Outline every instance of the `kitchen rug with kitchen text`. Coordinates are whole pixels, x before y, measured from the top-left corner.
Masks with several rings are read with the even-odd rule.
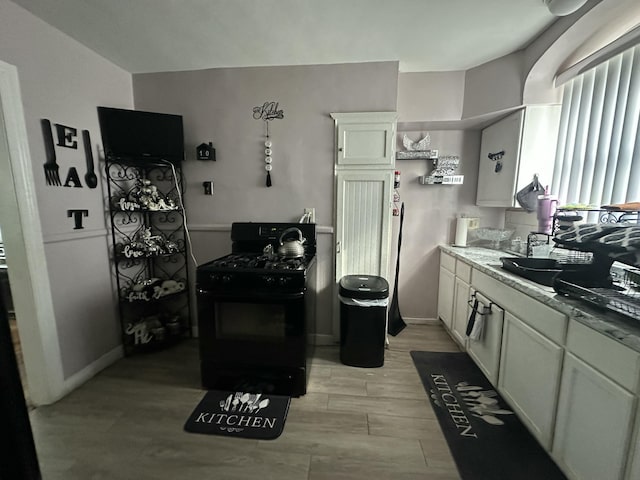
[[[480,370],[466,353],[456,352],[448,353],[411,351],[411,356],[416,367],[463,480],[562,480],[567,479],[526,428]]]
[[[194,433],[231,436],[258,439],[275,439],[282,433],[290,404],[290,397],[267,394],[210,390],[205,395],[185,424],[184,429],[189,432]]]

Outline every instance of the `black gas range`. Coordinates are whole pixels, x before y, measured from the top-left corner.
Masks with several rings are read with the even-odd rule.
[[[316,235],[315,224],[267,223],[238,223],[231,225],[232,253],[199,266],[196,272],[198,304],[198,317],[202,384],[207,388],[228,389],[297,396],[305,394],[312,350],[306,339],[315,326],[315,269]],[[279,255],[278,251],[281,241],[286,242],[290,233],[296,238],[303,237],[304,254],[296,257]]]
[[[198,283],[222,291],[245,290],[249,287],[262,290],[266,293],[284,291],[296,291],[304,288],[306,280],[306,271],[315,256],[306,256],[302,258],[286,258],[275,254],[249,253],[233,253],[198,267],[197,279]]]

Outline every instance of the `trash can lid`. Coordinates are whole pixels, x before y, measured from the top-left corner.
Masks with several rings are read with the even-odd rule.
[[[340,287],[339,290],[341,296],[357,299],[380,299],[387,298],[389,293],[389,286],[387,281],[383,278],[378,276],[360,275],[346,275],[341,278],[339,283]]]

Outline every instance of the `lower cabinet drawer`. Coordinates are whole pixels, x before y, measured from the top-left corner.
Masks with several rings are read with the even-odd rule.
[[[476,269],[472,269],[472,286],[485,294],[507,311],[518,313],[522,314],[522,321],[547,338],[558,344],[565,345],[568,319],[566,315],[495,279]]]

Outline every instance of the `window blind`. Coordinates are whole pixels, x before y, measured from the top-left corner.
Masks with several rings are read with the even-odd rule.
[[[639,133],[640,111],[640,45],[637,45],[582,74],[564,85],[559,134],[551,192],[559,198],[560,204],[573,203],[600,205],[640,201],[640,137]]]

